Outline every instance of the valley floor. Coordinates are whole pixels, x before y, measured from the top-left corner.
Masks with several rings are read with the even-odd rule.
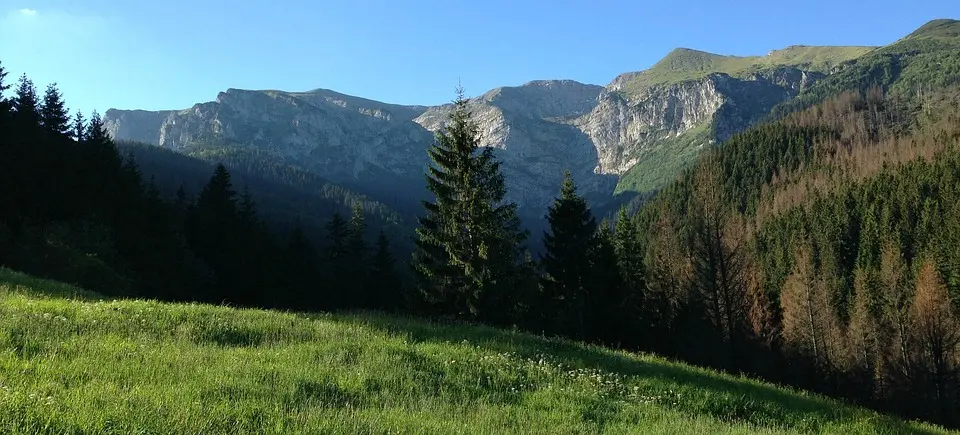
[[[652,356],[631,354],[476,326],[445,326],[378,314],[314,315],[135,300],[107,300],[71,287],[0,269],[0,432],[16,434],[101,433],[105,434],[334,433],[826,433],[862,434],[945,433],[931,426],[901,421],[816,396],[670,362]]]

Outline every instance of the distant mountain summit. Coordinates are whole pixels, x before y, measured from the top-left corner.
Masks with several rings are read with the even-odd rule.
[[[483,145],[496,149],[507,178],[510,200],[517,201],[528,215],[540,215],[556,194],[564,170],[571,170],[585,195],[597,206],[611,202],[614,192],[641,192],[654,190],[668,182],[704,149],[750,126],[800,96],[819,98],[811,92],[820,82],[856,67],[858,60],[880,55],[890,47],[820,47],[795,45],[760,56],[724,56],[686,48],[675,49],[648,70],[621,74],[604,87],[567,80],[535,80],[519,86],[495,88],[471,100],[471,107],[480,126]],[[372,195],[408,195],[414,200],[423,196],[423,172],[428,164],[426,150],[451,109],[450,105],[430,107],[389,104],[321,89],[305,92],[228,89],[211,102],[199,103],[186,110],[151,112],[110,109],[105,115],[106,126],[115,138],[141,141],[180,151],[221,147],[255,147],[326,178]],[[938,20],[928,23],[904,39],[957,39],[960,26],[956,20]]]

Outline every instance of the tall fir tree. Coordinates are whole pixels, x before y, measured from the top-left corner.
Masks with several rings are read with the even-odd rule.
[[[289,237],[286,249],[285,263],[288,269],[286,276],[289,281],[290,290],[282,304],[287,307],[302,310],[318,310],[322,308],[322,301],[319,294],[311,288],[319,280],[318,271],[320,260],[314,247],[309,241],[299,221],[296,221]]]
[[[40,125],[41,120],[40,113],[40,104],[36,88],[33,82],[24,73],[19,80],[13,101],[13,107],[16,119],[21,128],[25,129],[34,128]]]
[[[585,199],[578,195],[576,186],[570,172],[566,170],[560,193],[548,210],[547,219],[551,227],[544,235],[545,252],[540,262],[543,271],[542,286],[543,295],[538,317],[544,318],[546,330],[583,340],[592,336],[588,329],[593,325],[589,316],[593,309],[590,305],[593,299],[590,255],[595,254],[595,236],[597,224],[588,207]]]
[[[98,112],[94,111],[91,115],[90,119],[87,124],[85,135],[86,142],[90,142],[96,144],[104,144],[112,141],[110,139],[108,135],[104,124],[102,118]]]
[[[224,165],[219,164],[208,182],[198,195],[196,203],[188,218],[188,239],[193,250],[215,273],[218,284],[211,292],[201,299],[213,302],[237,302],[237,294],[240,284],[234,269],[242,266],[234,263],[234,245],[236,233],[237,211],[237,194],[233,187],[230,174]]]
[[[593,326],[593,340],[612,346],[619,347],[626,341],[624,328],[625,322],[623,310],[625,286],[623,285],[619,267],[610,222],[603,221],[600,225],[595,237],[595,242],[589,255],[590,263],[591,301],[590,306],[589,321]]]
[[[6,91],[10,89],[10,85],[6,83],[6,80],[8,73],[0,61],[0,123],[5,122],[5,118],[11,108],[8,100],[5,95]],[[4,126],[1,123],[0,126]]]
[[[71,134],[74,140],[80,143],[84,142],[87,136],[86,134],[87,130],[87,122],[82,112],[78,110],[75,114],[72,121],[72,130]]]
[[[468,101],[460,90],[448,123],[436,136],[435,144],[427,151],[433,163],[427,174],[427,187],[435,196],[435,201],[424,201],[426,215],[420,218],[412,265],[417,276],[419,292],[433,308],[433,312],[494,323],[506,323],[512,320],[509,312],[518,302],[518,295],[524,291],[520,286],[526,280],[523,243],[528,235],[520,226],[515,204],[503,202],[506,190],[499,163],[489,148],[480,149],[479,128],[471,116]]]
[[[324,308],[329,310],[345,308],[353,296],[349,294],[350,287],[349,280],[349,246],[350,228],[348,223],[339,212],[335,212],[326,226],[326,249],[324,258],[325,274],[325,286],[329,289],[328,293],[330,297],[326,298]]]
[[[369,308],[373,303],[368,282],[370,278],[369,271],[369,248],[366,243],[365,236],[367,226],[365,220],[362,208],[357,204],[353,209],[349,225],[347,240],[347,271],[346,290],[351,298],[349,305],[353,308]]]
[[[627,213],[625,208],[621,207],[614,225],[613,244],[616,255],[623,288],[620,301],[621,315],[625,321],[621,326],[627,329],[621,338],[622,343],[635,348],[647,346],[650,340],[643,327],[648,318],[645,312],[645,273],[643,261],[643,255],[635,223]]]
[[[387,235],[380,230],[375,247],[370,276],[370,285],[372,290],[373,300],[372,308],[393,311],[403,309],[403,295],[402,282],[396,268],[395,261]]]
[[[41,122],[43,126],[48,132],[59,135],[66,135],[71,131],[70,118],[61,94],[55,83],[51,83],[46,89],[40,109]]]

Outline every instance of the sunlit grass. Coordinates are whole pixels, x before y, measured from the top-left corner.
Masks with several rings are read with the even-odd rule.
[[[652,356],[629,354],[483,327],[433,324],[376,314],[310,315],[133,300],[103,300],[70,287],[0,270],[0,433],[26,434],[57,433],[176,434],[265,433],[685,433],[937,433],[932,427],[904,422],[813,396],[670,362]]]
[[[697,80],[713,73],[723,73],[736,77],[742,77],[753,73],[772,70],[778,67],[796,67],[809,71],[826,72],[846,61],[857,58],[873,51],[876,47],[840,46],[793,46],[771,52],[764,56],[726,56],[682,48],[674,50],[652,67],[633,77],[624,85],[624,91],[630,95],[640,94],[652,86],[664,86],[691,80]]]

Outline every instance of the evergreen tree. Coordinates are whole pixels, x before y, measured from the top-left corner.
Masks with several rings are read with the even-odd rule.
[[[5,96],[5,92],[10,89],[10,85],[6,84],[5,81],[8,73],[0,61],[0,126],[3,126],[4,119],[6,115],[11,109],[9,102]]]
[[[288,268],[287,276],[289,281],[290,290],[282,304],[287,307],[302,310],[317,310],[323,308],[323,301],[319,299],[321,295],[311,289],[318,280],[317,273],[320,261],[314,247],[307,238],[298,219],[295,223],[286,247],[286,264]]]
[[[237,278],[236,270],[249,265],[236,264],[234,252],[236,238],[237,206],[236,192],[233,188],[230,174],[224,165],[220,164],[216,168],[211,178],[198,195],[196,203],[188,220],[188,239],[192,248],[197,254],[216,274],[218,285],[211,293],[202,299],[212,302],[220,302],[224,301],[237,302],[237,293],[246,284]]]
[[[403,300],[402,282],[397,272],[389,241],[385,233],[381,231],[377,239],[372,265],[370,284],[374,296],[372,308],[388,310],[397,310],[402,308]]]
[[[78,143],[84,142],[86,138],[87,127],[87,123],[83,113],[78,110],[75,114],[73,119],[72,136]]]
[[[369,271],[369,249],[365,240],[366,224],[362,209],[358,204],[354,206],[349,226],[347,239],[347,278],[346,282],[347,288],[344,289],[351,298],[349,305],[353,307],[368,308],[373,303],[368,284],[370,278]]]
[[[349,279],[349,245],[350,229],[348,224],[339,212],[335,212],[326,226],[327,234],[327,242],[325,259],[326,277],[325,283],[330,289],[332,295],[337,295],[326,301],[324,308],[329,310],[345,308],[352,296],[348,293],[350,288]]]
[[[61,94],[55,83],[51,83],[46,89],[40,111],[42,126],[49,132],[59,135],[67,135],[70,131],[70,118]]]
[[[592,215],[585,200],[577,194],[576,186],[569,171],[566,171],[559,196],[548,210],[547,219],[550,225],[550,230],[544,234],[545,253],[541,259],[541,267],[545,274],[542,280],[543,298],[540,316],[545,318],[548,330],[582,340],[589,337],[590,315],[594,308],[588,305],[592,300],[590,255],[595,253],[596,220]]]
[[[627,323],[624,317],[625,287],[622,281],[612,234],[610,222],[601,222],[589,255],[590,263],[590,275],[591,288],[589,321],[592,326],[593,340],[612,346],[621,346],[627,339],[624,335],[624,327]]]
[[[112,146],[112,141],[107,134],[104,124],[100,115],[97,111],[94,111],[91,116],[90,120],[87,124],[87,128],[85,132],[85,137],[86,141],[95,144],[105,144],[110,143]]]
[[[24,73],[20,78],[13,101],[13,107],[16,119],[21,127],[27,129],[39,126],[41,121],[38,95],[35,87],[32,81]]]
[[[623,289],[620,304],[620,312],[624,322],[621,326],[628,330],[622,332],[621,343],[634,348],[648,345],[651,338],[644,335],[649,331],[644,327],[650,318],[645,311],[645,274],[643,260],[643,251],[640,246],[637,229],[633,220],[628,216],[625,208],[621,207],[614,227],[613,242]]]
[[[451,314],[471,319],[500,323],[508,322],[508,311],[518,303],[519,286],[525,279],[522,245],[528,234],[521,230],[515,204],[502,202],[506,191],[499,164],[490,148],[480,149],[478,125],[472,120],[467,101],[460,90],[447,126],[437,134],[435,143],[428,152],[433,162],[427,175],[427,187],[435,196],[435,201],[424,201],[426,215],[420,218],[412,265],[417,276],[419,292],[437,314]]]

